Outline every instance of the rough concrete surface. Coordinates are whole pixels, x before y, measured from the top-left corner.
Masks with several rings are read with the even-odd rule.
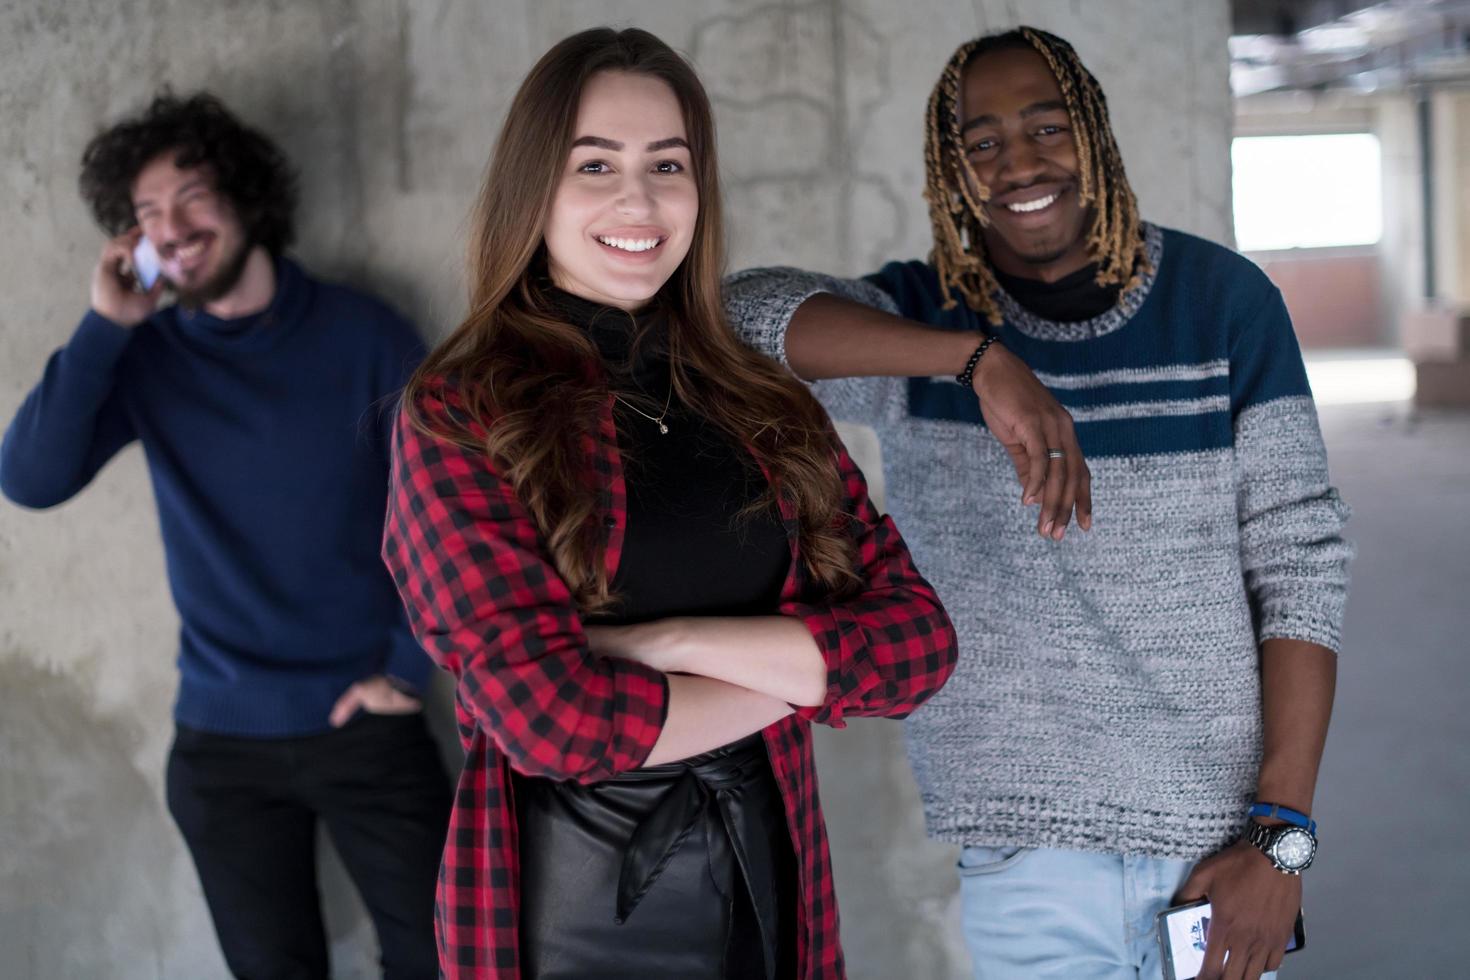
[[[928,225],[921,199],[921,107],[945,57],[964,38],[1026,20],[1071,38],[1107,88],[1129,170],[1149,217],[1221,240],[1228,235],[1230,109],[1226,84],[1227,0],[975,0],[756,2],[377,0],[8,0],[0,5],[0,318],[0,417],[8,418],[85,309],[88,271],[101,242],[74,190],[80,148],[103,124],[136,110],[165,82],[181,92],[207,86],[279,141],[302,170],[301,258],[317,273],[357,283],[392,300],[434,338],[452,327],[461,308],[460,255],[465,216],[507,101],[534,58],[565,33],[602,23],[648,27],[694,58],[717,105],[734,264],[791,263],[847,274],[927,251]],[[22,978],[211,978],[225,975],[191,865],[162,805],[162,766],[171,732],[176,620],[167,596],[150,489],[136,446],[108,467],[84,495],[46,514],[0,506],[0,974]],[[852,977],[874,980],[963,976],[949,848],[926,841],[896,725],[863,721],[818,743]],[[374,976],[372,930],[330,855],[324,879],[336,977]]]

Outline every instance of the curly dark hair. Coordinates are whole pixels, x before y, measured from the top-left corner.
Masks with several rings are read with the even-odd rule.
[[[216,96],[203,91],[182,99],[166,90],[157,95],[141,115],[120,122],[94,137],[83,152],[79,189],[99,225],[110,234],[117,235],[137,224],[130,190],[140,171],[162,153],[175,152],[175,164],[181,168],[205,165],[213,171],[217,191],[232,203],[250,241],[266,248],[275,257],[294,241],[294,213],[298,195],[297,176],[282,152],[268,137],[242,123]]]

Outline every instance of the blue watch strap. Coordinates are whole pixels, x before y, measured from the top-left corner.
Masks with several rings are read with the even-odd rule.
[[[1272,803],[1256,802],[1251,807],[1248,814],[1249,818],[1263,817],[1282,820],[1290,824],[1306,830],[1310,834],[1315,837],[1317,825],[1309,816],[1291,808]]]

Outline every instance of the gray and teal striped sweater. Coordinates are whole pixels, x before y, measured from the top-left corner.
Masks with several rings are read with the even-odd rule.
[[[869,425],[879,434],[889,509],[953,618],[962,647],[959,667],[945,688],[906,722],[907,740],[931,835],[966,845],[1041,846],[1195,859],[1222,846],[1238,833],[1254,790],[1261,750],[1258,650],[1262,640],[1286,636],[1338,649],[1351,549],[1340,535],[1348,511],[1328,481],[1327,460],[1299,349],[1280,295],[1254,264],[1227,249],[1179,232],[1147,226],[1154,273],[1107,314],[1079,323],[1046,322],[1002,294],[1002,337],[1072,414],[1093,475],[1095,529],[1055,543],[1035,534],[1035,509],[1023,507],[1008,454],[985,429],[973,395],[947,378],[865,378],[818,382],[813,388],[834,418]],[[785,269],[752,270],[730,277],[727,298],[732,321],[754,347],[784,361],[784,331],[795,308],[814,292],[830,292],[946,329],[978,330],[983,324],[963,303],[945,312],[933,267],[918,261],[891,264],[861,281]]]

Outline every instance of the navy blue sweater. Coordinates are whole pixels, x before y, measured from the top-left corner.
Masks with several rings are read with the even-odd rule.
[[[382,672],[419,687],[432,666],[409,633],[395,588],[379,557],[388,476],[387,435],[395,396],[423,352],[413,328],[385,305],[358,292],[309,279],[294,262],[281,260],[276,295],[265,312],[234,321],[169,306],[128,330],[90,311],[66,346],[56,352],[10,426],[0,449],[0,489],[17,504],[40,509],[62,503],[86,486],[111,457],[136,438],[142,443],[155,490],[171,588],[182,622],[179,655],[181,678],[174,718],[183,725],[216,733],[265,737],[298,735],[327,730],[330,707],[351,683]]]

